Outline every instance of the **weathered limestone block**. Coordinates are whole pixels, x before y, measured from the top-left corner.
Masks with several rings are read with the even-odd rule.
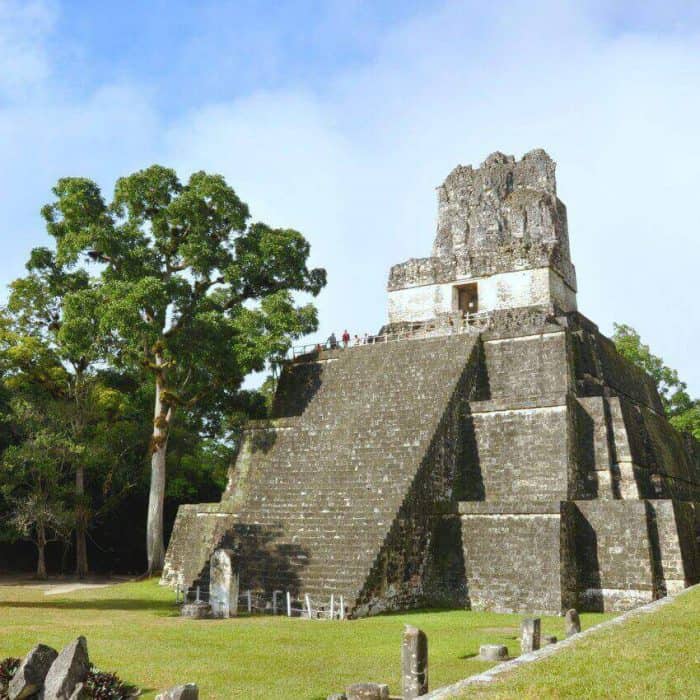
[[[347,700],[388,700],[389,696],[388,686],[384,684],[370,683],[357,683],[347,686],[346,693]]]
[[[347,695],[344,693],[335,693],[329,696],[328,695],[327,700],[347,700]]]
[[[565,629],[566,637],[570,637],[581,632],[581,626],[578,612],[574,609],[571,609],[566,612],[565,619]]]
[[[524,618],[521,623],[521,650],[523,654],[532,652],[540,648],[540,642],[541,620],[538,618]]]
[[[86,638],[81,636],[64,648],[52,663],[44,682],[43,700],[70,700],[77,686],[86,680],[89,669],[89,661]]]
[[[480,648],[479,659],[486,661],[502,661],[508,659],[508,650],[506,646],[502,645],[488,644],[490,645],[481,645]]]
[[[43,685],[47,674],[58,653],[55,649],[43,644],[38,644],[28,653],[15,673],[9,684],[8,691],[9,700],[22,700],[31,696],[39,691]]]
[[[428,642],[426,634],[414,626],[406,625],[404,633],[401,651],[402,667],[402,685],[404,700],[412,700],[428,692]]]
[[[171,688],[156,696],[156,700],[198,700],[199,696],[198,686],[192,682],[187,684],[178,686]]]
[[[239,574],[235,567],[232,550],[217,549],[212,556],[210,567],[210,595],[209,600],[212,616],[218,618],[228,618],[237,614],[239,589]]]

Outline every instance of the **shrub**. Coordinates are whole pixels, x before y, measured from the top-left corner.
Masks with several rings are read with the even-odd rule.
[[[139,694],[136,689],[123,683],[116,674],[101,671],[91,666],[86,682],[86,687],[95,700],[126,700],[126,699],[135,697]]]

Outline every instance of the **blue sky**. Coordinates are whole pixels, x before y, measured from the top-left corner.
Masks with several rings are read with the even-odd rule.
[[[255,218],[301,230],[312,242],[314,263],[328,267],[330,283],[319,299],[322,335],[348,327],[352,332],[375,331],[386,319],[386,275],[390,264],[429,254],[435,227],[435,188],[456,164],[479,163],[494,149],[519,156],[534,147],[544,147],[558,162],[559,195],[568,206],[572,255],[578,271],[580,309],[609,334],[613,321],[628,322],[700,393],[698,283],[697,177],[700,160],[700,4],[693,2],[379,2],[237,2],[0,0],[0,232],[3,254],[1,286],[22,273],[29,248],[46,242],[38,212],[58,176],[83,175],[96,179],[108,194],[116,177],[156,162],[176,167],[183,178],[198,168],[222,173],[248,203]]]

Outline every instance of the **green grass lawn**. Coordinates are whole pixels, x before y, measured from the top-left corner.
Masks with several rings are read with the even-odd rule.
[[[590,698],[689,699],[700,698],[700,588],[696,588],[654,613],[635,616],[621,624],[595,633],[562,653],[508,674],[503,680],[489,686],[470,688],[463,698],[538,698]]]
[[[399,676],[400,645],[404,623],[412,623],[425,631],[429,637],[430,688],[447,684],[490,667],[474,658],[481,643],[502,643],[517,655],[520,616],[460,611],[405,613],[355,621],[313,621],[280,617],[255,617],[216,621],[197,621],[178,617],[172,592],[158,586],[155,580],[81,591],[61,596],[45,596],[42,591],[20,586],[0,586],[0,656],[22,656],[39,641],[59,648],[80,634],[86,635],[91,659],[99,668],[116,672],[121,678],[142,688],[146,697],[153,697],[155,692],[179,683],[197,682],[203,700],[239,698],[302,699],[321,699],[353,682],[371,681],[388,683],[392,693],[400,693]],[[543,617],[543,634],[563,635],[563,622],[560,617]],[[595,624],[606,616],[582,615],[583,626]]]

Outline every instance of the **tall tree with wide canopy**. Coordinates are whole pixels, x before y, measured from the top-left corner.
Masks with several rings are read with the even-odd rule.
[[[219,411],[234,403],[245,375],[263,369],[267,360],[284,355],[292,340],[317,329],[317,314],[313,304],[297,305],[292,292],[307,292],[316,296],[326,283],[325,270],[308,268],[309,244],[299,232],[289,229],[274,229],[262,223],[249,223],[248,208],[221,176],[195,172],[184,185],[173,170],[156,165],[117,180],[112,203],[106,204],[96,183],[82,178],[61,178],[53,191],[57,200],[42,210],[50,234],[56,239],[56,263],[69,269],[88,259],[98,265],[99,275],[89,288],[99,301],[93,308],[102,344],[110,350],[110,361],[119,366],[139,366],[154,378],[154,414],[151,445],[151,475],[147,531],[148,571],[161,571],[164,559],[163,512],[168,434],[177,411],[215,409]],[[80,335],[81,304],[66,295],[63,307],[65,327]]]

